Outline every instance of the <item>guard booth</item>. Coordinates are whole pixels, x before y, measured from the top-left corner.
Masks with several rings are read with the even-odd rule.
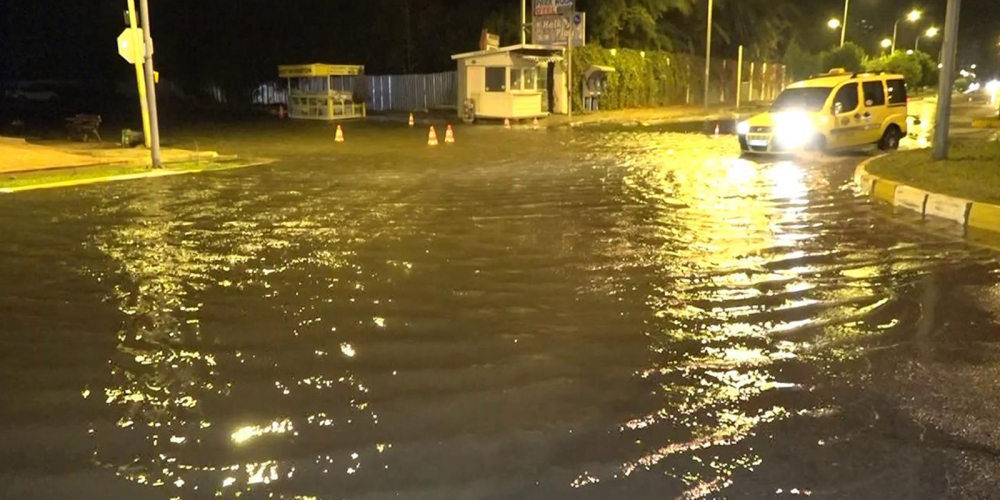
[[[298,119],[335,120],[362,118],[366,116],[366,107],[363,92],[364,67],[348,65],[311,64],[307,65],[287,65],[279,66],[279,77],[287,80],[288,96],[287,104],[289,117]]]
[[[567,108],[565,72],[561,64],[564,49],[560,47],[536,45],[516,45],[505,47],[489,47],[481,51],[453,55],[452,59],[457,62],[458,114],[465,122],[471,123],[480,118],[495,119],[526,119],[544,117],[551,113],[566,113]]]

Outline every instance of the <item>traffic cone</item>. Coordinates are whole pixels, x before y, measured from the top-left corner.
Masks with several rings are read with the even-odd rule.
[[[714,134],[717,138],[720,134],[720,125],[717,123]]]
[[[341,125],[338,124],[337,126],[335,138],[335,142],[340,143],[346,142],[345,141],[344,134]]]
[[[428,145],[431,146],[436,146],[439,144],[436,132],[433,126],[431,126],[430,129],[428,139]]]
[[[536,116],[533,120],[532,127],[533,130],[539,130],[540,128],[539,120]]]
[[[409,116],[408,125],[412,128],[415,124],[414,116],[413,113],[410,113]]]
[[[510,130],[511,128],[511,124],[509,118],[505,118],[504,123],[504,129],[506,130]]]
[[[446,132],[445,143],[450,144],[451,144],[455,143],[455,139],[453,129],[451,124],[448,124]]]

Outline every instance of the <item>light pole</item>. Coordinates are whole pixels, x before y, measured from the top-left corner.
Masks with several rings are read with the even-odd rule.
[[[952,95],[956,65],[958,40],[959,19],[961,4],[961,0],[948,0],[944,36],[944,45],[942,51],[942,68],[939,81],[939,93],[936,114],[932,158],[939,161],[948,159],[949,153],[949,141]]]
[[[913,10],[906,16],[906,20],[910,22],[916,22],[921,18],[922,14],[921,11]],[[898,25],[901,20],[897,19],[894,25],[893,35],[892,40],[892,47],[891,52],[895,52],[896,48],[896,44],[898,29]]]
[[[711,62],[713,15],[714,0],[708,0],[708,7],[707,35],[706,46],[706,56],[704,82],[704,98],[703,105],[705,109],[709,106],[710,80],[710,66]]]
[[[930,27],[923,35],[918,35],[916,39],[914,51],[915,52],[919,51],[919,42],[922,37],[930,38],[934,38],[939,32],[938,28],[934,27]]]
[[[840,46],[843,47],[846,41],[846,31],[848,23],[849,7],[850,0],[845,0],[844,16],[843,17],[841,29],[842,30],[841,37],[841,41]]]
[[[891,40],[887,38],[882,40],[880,44],[883,50],[890,49],[891,46],[892,48],[892,40]]]
[[[162,168],[158,121],[155,74],[153,60],[154,49],[151,34],[148,0],[140,0],[140,8],[146,53],[144,65],[150,125],[150,132],[152,159],[152,168]]]
[[[525,46],[527,39],[527,0],[522,0],[521,11],[521,44]]]

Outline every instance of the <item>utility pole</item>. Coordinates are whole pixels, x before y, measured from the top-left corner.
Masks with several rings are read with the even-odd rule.
[[[741,102],[742,84],[742,75],[743,65],[744,51],[744,47],[741,43],[738,50],[738,58],[737,81],[736,104],[736,110],[739,111],[740,106]]]
[[[572,100],[574,91],[572,70],[573,66],[573,40],[575,28],[571,19],[568,23],[569,27],[568,34],[568,39],[567,48],[568,46],[567,81],[568,118],[571,122],[573,112],[572,108],[573,104]]]
[[[845,6],[843,19],[841,41],[840,46],[843,47],[846,41],[846,32],[848,24],[849,4],[850,0],[845,0]]]
[[[526,45],[527,39],[527,0],[522,0],[521,19],[521,45]]]
[[[709,106],[710,80],[710,74],[712,43],[713,14],[714,0],[708,0],[708,7],[707,35],[706,46],[706,56],[704,82],[704,96],[703,105],[705,109]]]
[[[162,168],[159,133],[157,107],[155,74],[153,60],[153,42],[152,42],[148,0],[140,0],[141,14],[145,48],[146,48],[144,66],[150,122],[150,137],[152,156],[152,168]]]
[[[961,0],[948,0],[942,54],[942,66],[939,83],[939,93],[936,114],[936,124],[934,136],[932,158],[937,161],[949,159],[949,147],[950,121],[954,77],[957,64],[957,56],[959,21]]]
[[[151,149],[150,126],[150,121],[146,87],[143,65],[144,61],[139,58],[135,58],[134,65],[136,75],[138,92],[140,103],[142,121],[144,136],[144,144],[147,149]],[[140,34],[138,27],[137,13],[134,0],[128,0],[127,4],[129,21],[129,26],[133,35],[131,41],[131,46],[136,49],[134,53],[141,54],[143,51],[139,49],[144,46],[144,41]]]

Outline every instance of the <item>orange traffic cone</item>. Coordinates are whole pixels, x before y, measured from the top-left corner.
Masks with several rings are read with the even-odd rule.
[[[536,116],[533,120],[532,127],[533,130],[539,130],[540,128],[539,120]]]
[[[439,144],[436,132],[433,126],[431,126],[430,129],[428,139],[428,145],[431,146],[436,146]]]
[[[412,128],[415,124],[414,116],[413,113],[410,113],[409,116],[408,125]]]
[[[717,138],[720,134],[720,126],[718,123],[715,128],[715,132],[714,133]]]
[[[446,132],[445,143],[450,144],[451,144],[455,143],[455,139],[453,129],[451,124],[448,124]]]
[[[504,129],[506,130],[510,130],[511,128],[511,124],[509,118],[505,118],[504,123]]]
[[[346,142],[345,141],[344,134],[341,125],[338,124],[337,126],[335,138],[335,142],[340,143]]]

